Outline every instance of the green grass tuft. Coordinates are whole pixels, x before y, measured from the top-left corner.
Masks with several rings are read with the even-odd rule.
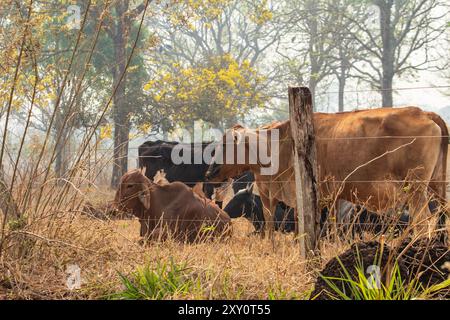
[[[182,264],[177,264],[171,259],[169,263],[157,263],[156,267],[152,268],[148,265],[137,268],[137,271],[128,276],[118,273],[124,288],[120,293],[115,294],[110,298],[114,299],[135,300],[155,300],[181,298],[188,296],[199,288],[200,283],[191,276],[187,271],[186,263]]]
[[[450,279],[444,281],[438,284],[424,288],[422,284],[415,279],[409,282],[401,278],[400,270],[396,262],[386,283],[382,283],[377,287],[374,283],[370,283],[369,279],[365,275],[364,270],[358,266],[356,267],[357,277],[352,277],[350,271],[349,273],[341,263],[344,273],[343,277],[331,277],[321,276],[331,290],[326,293],[331,299],[344,300],[406,300],[429,299],[433,298],[434,294],[443,289],[450,287]],[[345,284],[343,287],[339,284]]]

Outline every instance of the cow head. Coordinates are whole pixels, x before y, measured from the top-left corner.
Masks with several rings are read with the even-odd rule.
[[[229,178],[235,177],[250,169],[246,159],[248,159],[248,143],[246,143],[245,128],[239,125],[237,125],[226,132],[222,139],[216,147],[215,152],[205,176],[208,181],[217,182],[222,182]],[[241,160],[243,156],[244,161]]]
[[[134,215],[138,216],[150,208],[150,192],[152,185],[151,181],[146,177],[144,172],[140,170],[133,170],[122,176],[118,189],[115,196],[115,203],[120,210],[128,210],[132,211]]]
[[[229,201],[224,209],[225,212],[232,218],[247,217],[245,218],[251,219],[252,217],[253,210],[256,210],[254,200],[254,195],[252,194],[253,184],[251,184],[246,188],[238,191],[230,201]]]

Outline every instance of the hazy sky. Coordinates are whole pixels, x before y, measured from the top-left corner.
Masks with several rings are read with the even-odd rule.
[[[394,102],[395,106],[414,105],[430,111],[436,111],[444,107],[450,106],[450,88],[435,89],[424,87],[450,86],[449,81],[439,76],[436,72],[420,71],[416,79],[396,79],[394,82],[394,88],[416,88],[418,89],[398,90],[394,95]],[[356,87],[353,83],[346,86],[345,102],[346,110],[351,110],[357,108],[379,107],[381,103],[381,95],[377,92],[371,92],[369,88],[365,86]],[[337,87],[333,85],[326,91],[330,92],[328,96],[324,96],[317,103],[320,108],[324,111],[332,112],[337,111],[338,98]],[[328,105],[330,110],[326,110]],[[355,91],[359,91],[358,95]]]

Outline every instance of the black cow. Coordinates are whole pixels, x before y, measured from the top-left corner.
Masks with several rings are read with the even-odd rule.
[[[205,174],[208,168],[209,164],[205,163],[202,155],[204,150],[211,142],[195,143],[185,144],[184,147],[190,148],[191,154],[191,163],[174,164],[172,160],[172,150],[180,143],[159,140],[155,141],[147,141],[138,147],[139,167],[146,169],[145,174],[149,179],[153,178],[159,170],[164,170],[166,179],[170,182],[179,181],[184,183],[192,188],[196,183],[205,181]],[[210,199],[214,190],[214,185],[210,183],[204,183],[204,194]],[[193,160],[201,155],[202,163],[197,165]],[[178,154],[183,155],[183,150]]]
[[[183,163],[179,164],[174,164],[172,160],[172,151],[175,146],[179,145],[179,142],[171,142],[159,140],[155,141],[147,141],[138,147],[139,163],[139,168],[146,168],[145,175],[151,180],[159,170],[164,170],[166,179],[170,182],[179,181],[184,183],[192,188],[198,182],[203,182],[203,192],[210,199],[214,191],[214,187],[219,187],[220,185],[213,183],[207,183],[205,177],[209,164],[205,162],[202,156],[205,148],[211,144],[211,142],[194,143],[186,144],[183,146],[190,149],[191,159],[190,164]],[[246,187],[248,183],[254,181],[253,173],[245,173],[241,176],[236,178],[237,183],[233,183],[233,190],[238,190]],[[202,163],[196,164],[193,159],[202,159]],[[181,158],[183,155],[183,149],[179,153]],[[221,202],[217,204],[221,207]]]
[[[237,192],[235,195],[225,207],[224,210],[231,218],[235,218],[244,217],[252,223],[256,232],[262,232],[264,225],[264,219],[262,203],[260,197],[252,193],[252,184],[250,186]],[[283,232],[291,232],[295,231],[295,224],[294,209],[287,207],[284,203],[279,202],[276,208],[275,215],[275,230]]]
[[[362,236],[363,232],[370,232],[374,234],[378,234],[391,233],[395,235],[401,234],[408,226],[410,221],[410,217],[408,211],[402,211],[401,215],[397,217],[391,213],[387,213],[382,215],[374,212],[371,212],[361,206],[345,201],[339,206],[337,221],[338,229],[341,236],[350,231],[353,237],[357,235]],[[323,235],[333,222],[328,223],[329,211],[327,207],[323,207],[321,212],[320,227]]]
[[[409,223],[409,215],[403,212],[398,221],[393,221],[384,216],[365,210],[358,206],[354,206],[348,203],[339,211],[338,225],[343,225],[342,230],[346,231],[350,230],[353,236],[360,235],[365,231],[369,231],[376,234],[388,232],[390,226],[394,224],[394,232],[398,233],[406,228]],[[264,225],[263,207],[259,196],[252,194],[252,186],[251,186],[236,193],[232,200],[226,205],[225,210],[231,218],[246,217],[253,225],[256,232],[262,232]],[[275,215],[275,230],[283,232],[291,232],[295,231],[295,219],[294,210],[280,201],[276,208]],[[328,208],[323,208],[321,212],[320,227],[322,231],[328,225],[327,221],[329,214]]]

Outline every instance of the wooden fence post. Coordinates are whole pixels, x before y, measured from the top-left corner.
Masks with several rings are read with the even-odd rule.
[[[300,235],[301,256],[305,258],[311,251],[316,249],[318,238],[320,225],[319,200],[317,180],[317,172],[316,151],[313,118],[312,96],[310,90],[305,87],[288,87],[289,103],[290,123],[293,142],[294,170],[295,174],[297,213],[297,225],[296,229],[297,235]]]

